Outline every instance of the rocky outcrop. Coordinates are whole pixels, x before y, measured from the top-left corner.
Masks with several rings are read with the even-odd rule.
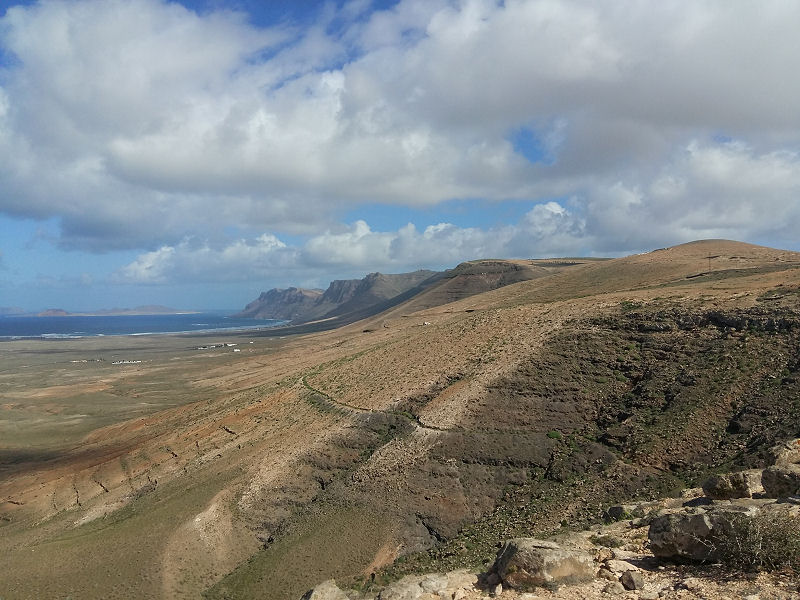
[[[771,498],[784,498],[796,495],[800,495],[800,464],[788,464],[784,463],[775,465],[764,470],[762,477],[763,486],[766,495]]]
[[[771,498],[785,498],[796,495],[800,495],[800,438],[796,438],[777,445],[770,449],[770,454],[773,460],[774,464],[763,471],[762,476],[762,482],[765,495]]]
[[[750,470],[713,476],[702,485],[703,492],[709,498],[716,500],[723,500],[739,498],[751,498],[755,494],[765,491],[762,484],[762,472],[759,470]]]
[[[468,592],[474,591],[478,583],[478,577],[473,573],[463,569],[445,573],[436,573],[421,575],[409,575],[385,587],[377,596],[371,595],[367,596],[376,600],[432,600],[436,599],[459,600],[466,597]],[[301,600],[349,600],[348,595],[337,586],[333,580],[328,580],[311,589],[303,596]],[[354,593],[360,598],[362,594]]]
[[[741,499],[723,500],[702,506],[691,506],[699,497],[694,497],[681,504],[678,498],[624,505],[626,518],[604,526],[611,535],[601,536],[603,530],[569,534],[560,543],[530,538],[515,538],[505,542],[488,572],[478,576],[466,570],[407,576],[377,592],[342,591],[330,580],[305,593],[304,600],[473,600],[489,597],[531,598],[540,596],[533,588],[545,586],[547,597],[570,599],[578,598],[601,600],[609,596],[624,596],[630,592],[640,600],[656,600],[661,597],[682,597],[685,589],[700,597],[716,598],[745,597],[741,592],[751,583],[725,582],[730,587],[722,587],[711,577],[681,577],[680,572],[656,560],[714,562],[725,561],[732,548],[756,542],[750,537],[763,535],[763,524],[786,523],[784,531],[796,531],[795,523],[800,522],[800,501],[779,502],[771,499]],[[770,584],[775,594],[762,597],[793,597],[798,586],[785,579]],[[590,550],[585,540],[617,537],[628,540],[624,548],[597,547],[596,540]],[[646,510],[653,517],[648,534],[649,546],[642,544],[640,518],[629,518]],[[731,531],[743,535],[730,546]],[[697,489],[688,491],[690,496],[697,496]],[[795,552],[796,546],[785,550]]]
[[[712,502],[710,506],[693,506],[679,511],[660,515],[650,521],[648,536],[653,554],[657,557],[678,560],[711,561],[720,559],[733,538],[745,535],[757,518],[767,522],[800,516],[800,507],[794,502],[787,503],[779,501],[800,495],[800,464],[796,464],[800,457],[800,440],[794,439],[773,447],[770,452],[776,464],[765,469],[723,474],[712,477],[703,484],[703,492]],[[756,494],[762,494],[762,500],[748,500]],[[747,544],[752,540],[735,540]]]
[[[594,557],[587,552],[575,549],[564,549],[554,542],[529,538],[517,538],[506,541],[497,556],[491,571],[497,574],[505,586],[518,589],[529,589],[539,586],[567,583],[575,583],[591,580],[595,574]]]

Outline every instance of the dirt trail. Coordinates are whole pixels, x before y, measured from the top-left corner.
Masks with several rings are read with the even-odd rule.
[[[445,428],[438,427],[424,423],[421,418],[417,415],[400,411],[365,408],[341,402],[337,400],[330,395],[310,385],[307,381],[306,376],[302,376],[301,381],[302,385],[315,395],[315,399],[325,404],[330,408],[340,410],[353,416],[363,414],[380,414],[398,417],[405,419],[416,428],[424,430],[435,431],[444,431]]]

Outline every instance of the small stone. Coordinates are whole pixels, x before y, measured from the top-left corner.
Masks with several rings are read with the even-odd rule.
[[[610,569],[603,567],[597,573],[598,578],[604,579],[610,581],[618,581],[618,576],[613,573]]]
[[[659,597],[659,593],[654,591],[641,591],[639,594],[639,600],[657,600]]]
[[[615,595],[624,594],[626,590],[621,583],[617,582],[609,582],[603,589],[603,593],[608,594]]]
[[[467,593],[465,589],[462,588],[455,591],[452,596],[453,600],[462,600],[467,597]]]
[[[692,577],[690,577],[685,579],[679,583],[679,587],[692,591],[696,592],[702,589],[702,585],[699,579]]]
[[[600,547],[595,552],[595,561],[599,563],[605,562],[607,560],[613,558],[613,553],[611,549],[606,547]]]
[[[625,560],[612,559],[605,562],[604,566],[609,570],[615,574],[620,575],[625,572],[631,570],[639,570],[636,566]]]
[[[629,570],[623,573],[620,580],[625,589],[630,590],[642,590],[644,587],[644,580],[640,572],[632,570]]]

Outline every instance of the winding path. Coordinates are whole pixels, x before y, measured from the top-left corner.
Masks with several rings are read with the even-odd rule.
[[[450,431],[447,429],[429,425],[424,423],[419,416],[409,412],[388,410],[382,410],[365,408],[338,401],[328,394],[310,385],[307,380],[306,375],[303,375],[300,380],[303,386],[320,398],[332,408],[347,411],[353,414],[381,414],[395,416],[406,419],[419,429],[434,431]]]

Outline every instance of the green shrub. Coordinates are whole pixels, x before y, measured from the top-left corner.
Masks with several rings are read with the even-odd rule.
[[[627,313],[638,308],[642,307],[642,303],[628,300],[623,300],[620,304],[622,311]]]
[[[594,534],[589,539],[594,545],[598,546],[602,546],[610,548],[617,548],[622,545],[622,541],[618,538],[612,535],[605,534],[603,535],[598,535]]]
[[[555,430],[552,430],[547,433],[547,437],[553,439],[560,440],[562,439],[562,435],[559,431]]]
[[[769,512],[750,517],[743,515],[732,518],[729,527],[723,535],[715,536],[715,551],[719,561],[728,566],[746,571],[791,569],[800,573],[800,524],[797,519],[785,513]]]

